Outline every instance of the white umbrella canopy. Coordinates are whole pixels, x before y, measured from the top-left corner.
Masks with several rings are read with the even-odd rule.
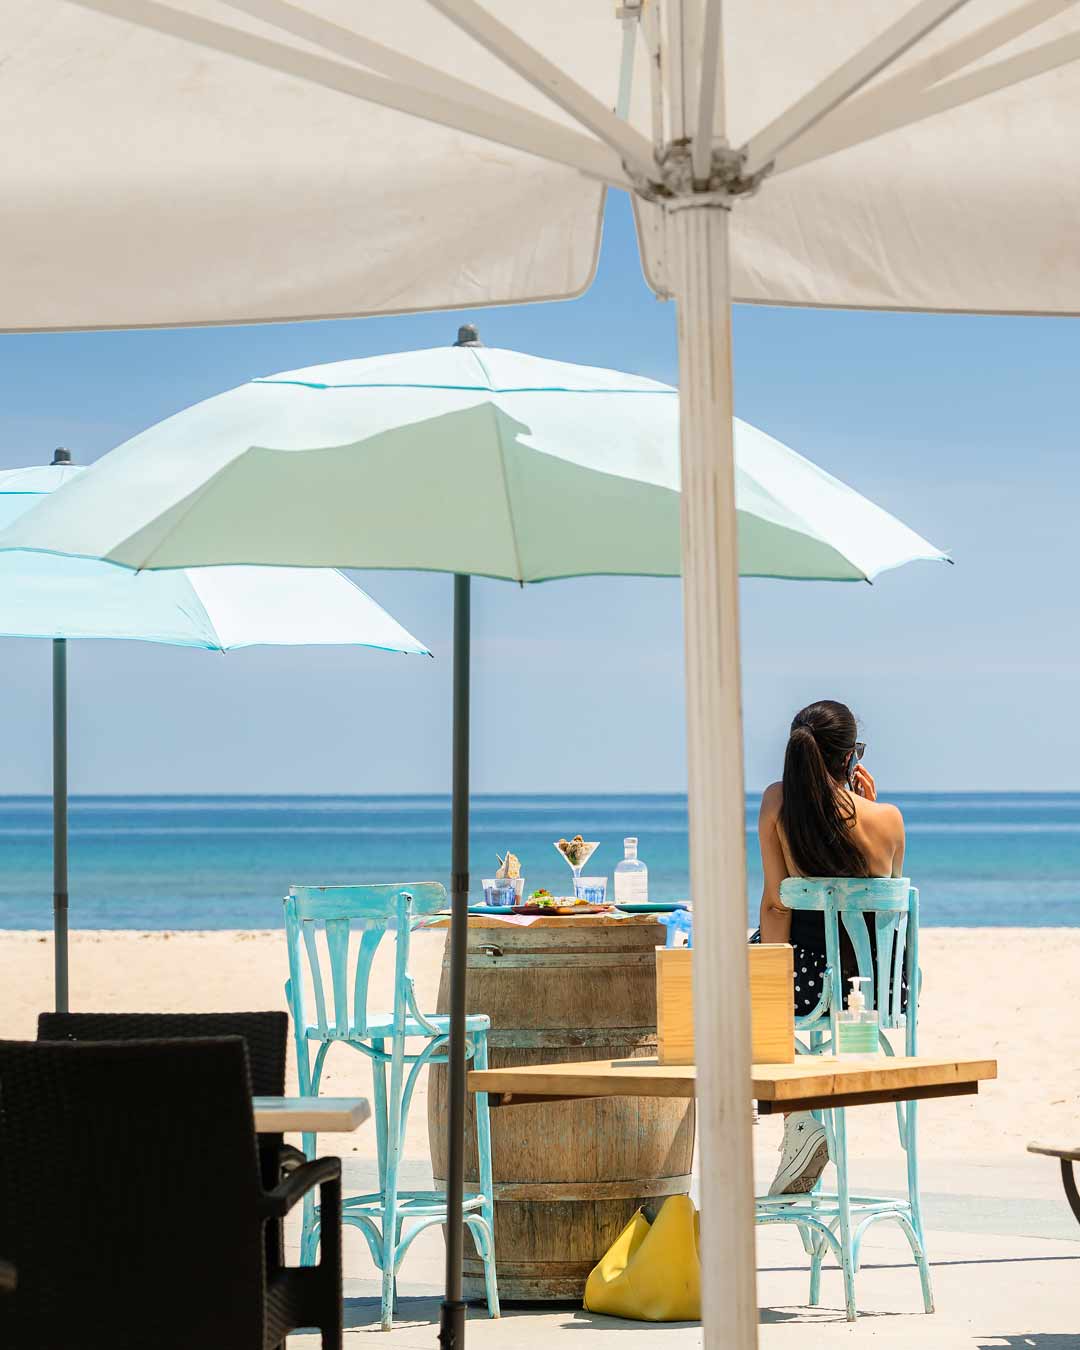
[[[1080,141],[1080,8],[1066,0],[777,0],[624,0],[617,19],[610,0],[396,0],[394,5],[312,0],[0,0],[6,57],[0,76],[6,207],[0,227],[0,328],[32,329],[226,322],[461,306],[573,295],[589,283],[604,183],[636,194],[647,275],[677,301],[682,391],[682,522],[692,888],[717,900],[698,906],[696,1002],[702,1168],[705,1345],[744,1348],[756,1344],[746,969],[740,948],[745,884],[730,343],[730,301],[1037,313],[1080,313]],[[459,1347],[465,1331],[451,1250],[443,1345]],[[464,1036],[455,1016],[454,1059]]]
[[[1006,311],[1080,312],[1080,266],[1063,246],[1080,220],[1080,151],[1072,133],[1080,111],[1080,12],[1065,0],[835,0],[826,8],[793,1],[724,0],[722,34],[715,0],[630,0],[623,12],[641,16],[627,126],[615,127],[624,37],[614,1],[408,0],[360,5],[344,0],[0,0],[5,37],[0,113],[7,207],[0,225],[1,328],[28,329],[251,321],[391,312],[565,297],[586,289],[596,261],[603,188],[662,182],[654,149],[721,128],[699,110],[698,85],[720,90],[726,143],[750,152],[742,167],[770,173],[732,218],[732,296],[767,303]],[[675,289],[663,250],[664,211],[646,207],[647,271],[660,291]],[[832,77],[839,63],[876,43],[873,53],[790,120],[784,111]],[[649,46],[663,48],[665,87],[652,90]],[[722,81],[713,77],[713,54],[722,53]]]
[[[124,587],[125,569],[190,568],[182,582],[202,592],[239,572],[272,597],[275,579],[257,567],[219,569],[220,563],[285,566],[279,580],[285,596],[305,578],[326,587],[330,559],[352,567],[436,570],[530,582],[592,574],[678,576],[681,570],[677,389],[655,380],[488,347],[449,346],[322,365],[263,377],[195,405],[151,427],[100,460],[93,470],[0,532],[0,550],[28,548],[121,564],[121,568],[54,557],[54,565],[91,567],[96,578]],[[857,582],[918,559],[942,559],[946,555],[888,513],[760,429],[735,419],[736,485],[740,575]],[[148,594],[173,584],[162,571],[142,574]],[[12,557],[23,553],[0,553],[0,580]],[[6,622],[0,590],[0,632]]]

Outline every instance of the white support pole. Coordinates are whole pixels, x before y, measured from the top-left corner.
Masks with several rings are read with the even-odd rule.
[[[757,1333],[750,1085],[750,1045],[743,777],[728,246],[729,212],[718,205],[685,201],[669,212],[667,234],[677,307],[680,382],[681,498],[689,791],[691,893],[695,901],[694,992],[698,1126],[701,1162],[704,1350],[755,1350]]]

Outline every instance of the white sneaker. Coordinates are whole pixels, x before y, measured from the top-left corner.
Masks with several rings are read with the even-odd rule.
[[[780,1147],[781,1157],[780,1165],[768,1192],[769,1196],[805,1194],[812,1190],[829,1160],[826,1131],[820,1122],[809,1112],[794,1112],[786,1117],[782,1143]]]

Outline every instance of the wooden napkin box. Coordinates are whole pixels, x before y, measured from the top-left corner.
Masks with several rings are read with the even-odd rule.
[[[793,1063],[794,1056],[793,948],[787,944],[752,944],[747,946],[751,1009],[752,1063]],[[695,1063],[692,986],[692,949],[686,947],[656,948],[658,1059],[661,1064],[682,1065]]]

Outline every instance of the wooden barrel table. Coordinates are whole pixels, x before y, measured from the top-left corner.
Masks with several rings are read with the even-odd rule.
[[[513,1301],[579,1301],[590,1271],[639,1207],[689,1190],[694,1138],[694,1105],[685,1099],[625,1097],[507,1107],[492,1111],[496,1257],[501,1298]],[[491,1067],[656,1055],[655,947],[663,944],[664,929],[648,916],[614,920],[604,916],[541,918],[527,928],[475,915],[469,919],[467,1010],[490,1015],[489,1058]],[[428,1104],[429,1139],[436,1187],[446,1186],[446,1066],[432,1068]],[[483,1297],[482,1264],[467,1236],[464,1272],[466,1298]],[[469,1094],[466,1157],[466,1189],[477,1184],[474,1100]],[[437,1010],[449,1008],[448,948],[444,956]]]

